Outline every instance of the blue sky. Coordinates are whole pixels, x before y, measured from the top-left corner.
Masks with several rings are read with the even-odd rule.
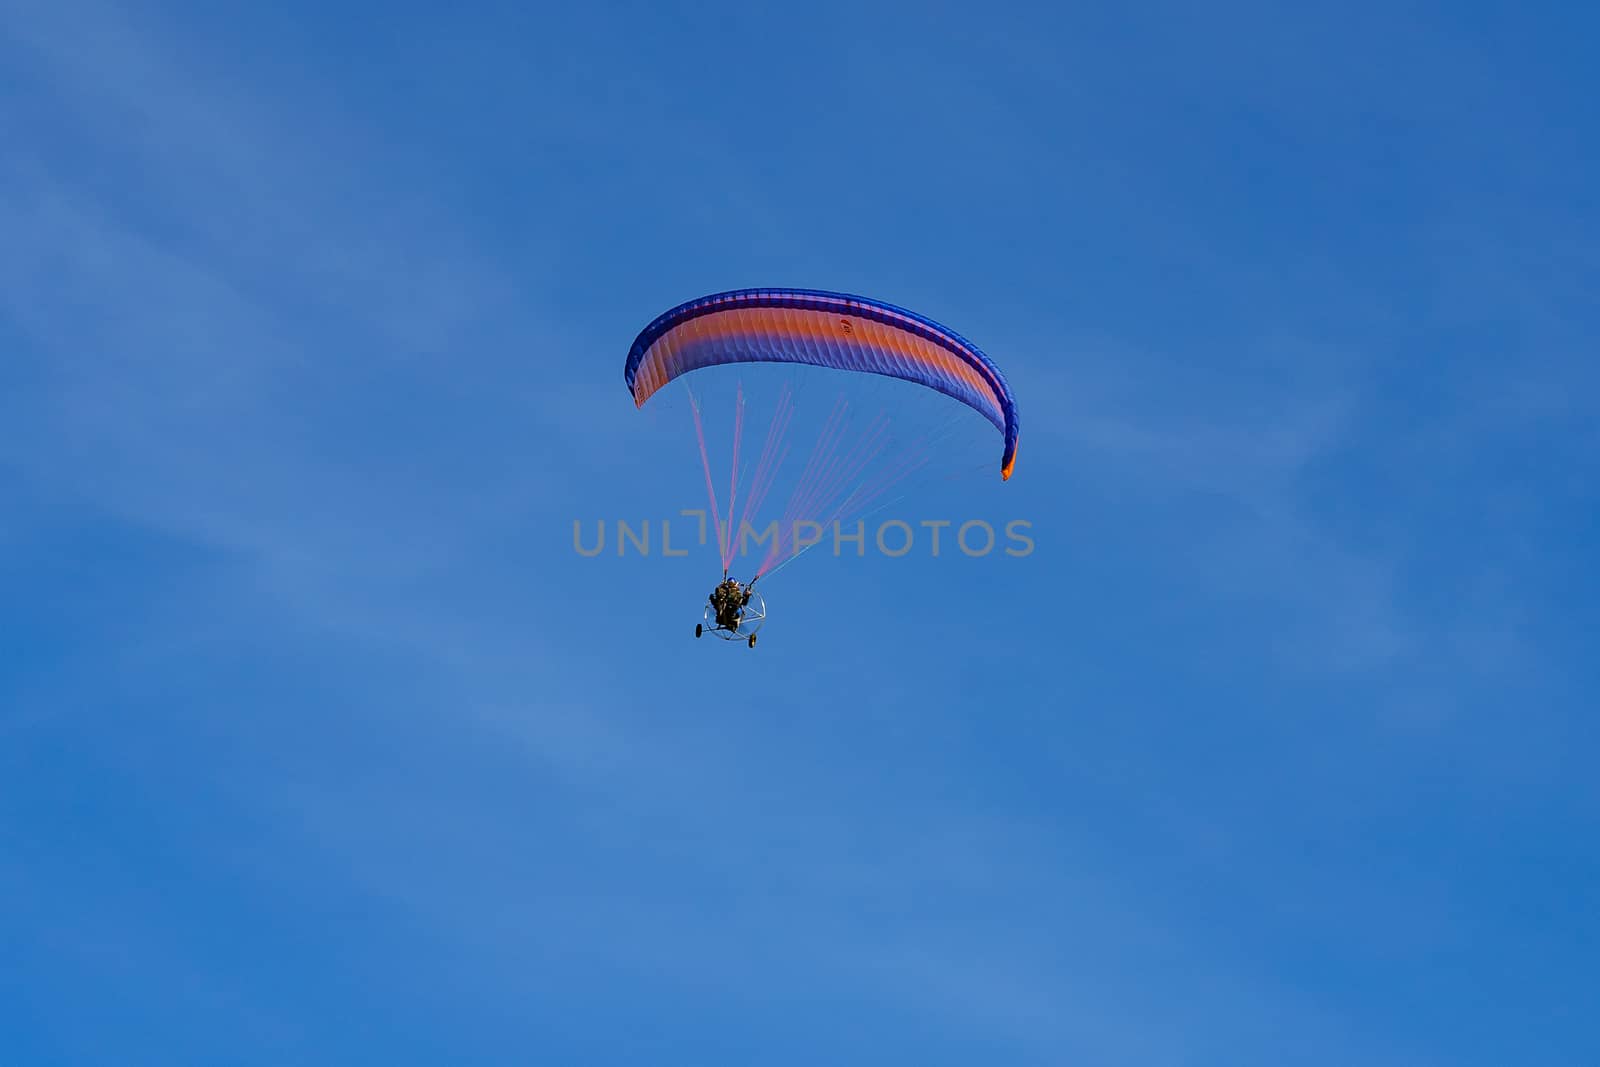
[[[1596,681],[1597,276],[1594,12],[1556,5],[1010,7],[539,5],[140,5],[0,0],[0,1063],[1589,1064],[1600,1061]],[[746,284],[864,291],[950,322],[1006,368],[1026,420],[1017,476],[953,490],[948,516],[1033,522],[1031,557],[809,558],[779,574],[758,651],[696,643],[688,633],[716,561],[575,556],[573,518],[658,518],[703,499],[687,426],[633,410],[620,371],[636,330],[678,300]],[[869,640],[832,624],[846,594],[893,622]]]

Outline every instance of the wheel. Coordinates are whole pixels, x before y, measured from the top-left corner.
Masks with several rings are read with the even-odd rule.
[[[748,639],[748,643],[749,647],[753,649],[756,643],[756,634],[751,634]]]
[[[696,624],[695,631],[695,635],[697,638],[701,637],[703,630],[702,624]]]

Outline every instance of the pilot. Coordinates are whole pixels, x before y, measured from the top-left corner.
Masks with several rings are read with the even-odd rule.
[[[736,630],[739,626],[742,605],[748,602],[748,592],[742,593],[738,583],[731,579],[726,579],[716,587],[710,598],[718,625],[729,630]]]

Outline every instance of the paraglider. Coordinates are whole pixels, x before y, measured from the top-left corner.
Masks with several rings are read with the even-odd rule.
[[[1001,433],[1000,475],[1004,482],[1014,474],[1019,433],[1016,403],[1002,373],[982,350],[948,328],[915,312],[866,297],[813,289],[740,289],[689,300],[656,317],[633,341],[625,366],[625,380],[637,409],[669,383],[694,371],[731,364],[794,364],[896,379],[951,397],[980,415]],[[767,611],[754,582],[810,547],[778,535],[752,580],[743,585],[727,576],[734,554],[734,497],[740,476],[739,455],[744,399],[741,387],[733,440],[734,472],[728,492],[726,525],[719,512],[698,401],[690,394],[724,575],[708,598],[695,636],[710,633],[753,646]],[[834,518],[861,508],[923,460],[897,458],[884,473],[862,478],[869,462],[883,450],[879,423],[856,448],[839,445],[843,435],[831,415],[784,514],[793,529],[795,519]],[[771,485],[771,472],[782,459],[773,443],[787,428],[786,391],[757,465],[752,487],[741,499],[747,517]],[[780,548],[785,544],[794,551],[785,558]]]
[[[666,311],[642,331],[631,346],[625,369],[625,380],[638,408],[663,386],[686,372],[717,365],[745,362],[797,363],[890,376],[932,388],[976,409],[1004,434],[1000,476],[1008,481],[1014,470],[1019,432],[1016,405],[1002,373],[980,349],[946,327],[913,312],[869,298],[819,290],[793,289],[743,289],[702,297]]]

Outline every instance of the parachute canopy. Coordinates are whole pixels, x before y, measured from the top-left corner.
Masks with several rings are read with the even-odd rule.
[[[1009,480],[1015,463],[1018,435],[1017,411],[1010,389],[1000,371],[981,350],[944,326],[908,310],[860,296],[806,289],[741,289],[707,296],[681,304],[658,317],[636,337],[626,362],[625,379],[638,407],[676,377],[704,367],[743,362],[797,363],[893,377],[932,388],[979,411],[1004,435],[1001,476]]]

